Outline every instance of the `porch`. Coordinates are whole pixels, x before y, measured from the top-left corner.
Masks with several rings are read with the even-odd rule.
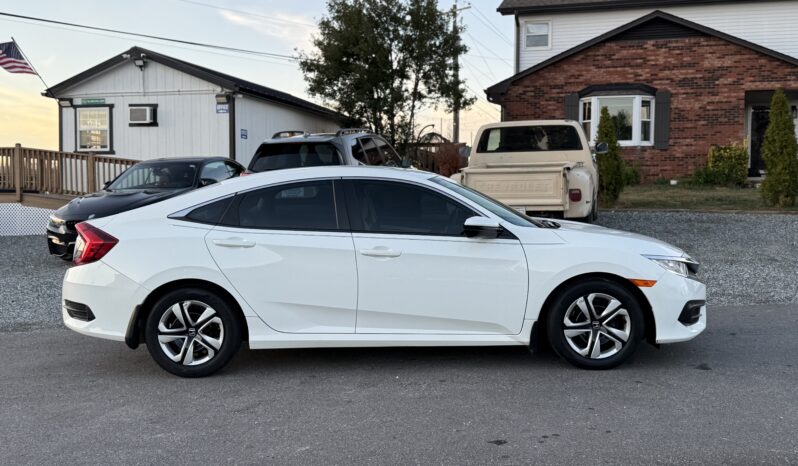
[[[50,209],[56,209],[75,197],[96,191],[138,161],[83,153],[74,153],[28,148],[17,144],[13,147],[0,147],[0,203],[20,203],[26,206]]]

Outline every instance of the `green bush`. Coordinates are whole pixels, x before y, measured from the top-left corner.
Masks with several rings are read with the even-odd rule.
[[[688,181],[688,185],[699,186],[716,186],[726,184],[721,181],[721,176],[718,172],[707,166],[696,169]]]
[[[747,180],[749,157],[747,148],[744,143],[739,143],[733,142],[725,146],[717,146],[710,149],[708,157],[708,168],[713,174],[715,184],[730,186],[741,186],[746,184]]]
[[[599,198],[600,202],[606,205],[613,205],[618,199],[623,189],[625,181],[624,176],[624,170],[625,164],[621,158],[620,153],[620,147],[617,137],[617,133],[614,122],[608,110],[605,106],[601,111],[601,114],[596,142],[598,143],[602,142],[608,144],[608,152],[604,154],[597,154],[597,161],[599,172]]]
[[[782,207],[795,205],[798,194],[798,145],[795,134],[795,126],[790,112],[789,103],[785,94],[782,90],[777,90],[774,94],[771,104],[770,115],[770,122],[766,131],[762,149],[762,157],[765,163],[767,173],[761,187],[761,191],[763,198],[768,205]]]
[[[655,181],[654,184],[658,186],[660,186],[669,185],[670,183],[668,179],[662,177],[658,177]]]
[[[623,168],[623,172],[624,186],[628,186],[639,185],[641,182],[641,176],[639,168],[631,165],[625,164]]]

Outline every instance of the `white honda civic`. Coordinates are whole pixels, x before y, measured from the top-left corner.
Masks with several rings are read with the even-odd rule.
[[[74,266],[67,271],[63,286],[63,316],[66,326],[82,334],[126,342],[133,349],[144,341],[152,357],[165,370],[183,377],[212,375],[228,363],[245,340],[252,349],[340,347],[540,345],[547,341],[558,355],[574,365],[589,369],[609,369],[627,360],[643,339],[657,344],[687,341],[706,328],[705,286],[696,278],[698,264],[677,247],[635,234],[570,222],[531,219],[470,189],[431,173],[397,169],[362,167],[321,167],[276,171],[228,180],[149,206],[79,224]]]

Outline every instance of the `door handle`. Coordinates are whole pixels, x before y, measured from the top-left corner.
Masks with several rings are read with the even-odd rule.
[[[221,247],[236,248],[250,248],[256,246],[254,241],[245,240],[241,238],[228,238],[226,239],[214,239],[213,242],[216,245]]]
[[[359,250],[360,254],[371,257],[386,258],[395,258],[401,256],[401,251],[394,250],[388,249],[382,249],[379,248],[375,249],[363,249]]]

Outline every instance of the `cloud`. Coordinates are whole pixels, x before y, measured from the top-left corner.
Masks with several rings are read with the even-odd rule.
[[[310,44],[312,34],[317,30],[312,18],[300,15],[294,15],[282,13],[274,13],[270,15],[270,19],[244,15],[229,11],[223,10],[218,13],[230,23],[252,30],[258,33],[280,41],[289,45],[293,48],[307,48]]]

